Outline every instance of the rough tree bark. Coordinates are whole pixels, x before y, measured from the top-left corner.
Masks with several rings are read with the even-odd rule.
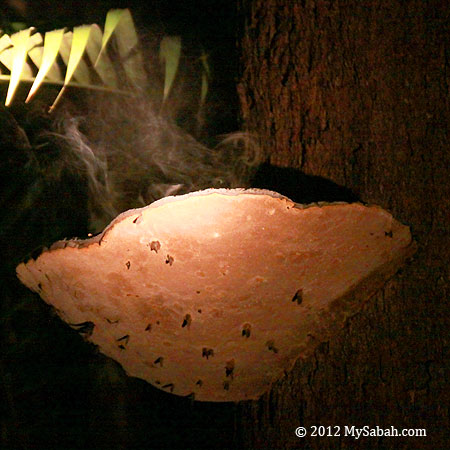
[[[351,189],[365,202],[379,204],[411,228],[419,249],[413,261],[364,305],[362,311],[350,319],[340,334],[318,346],[313,357],[297,363],[293,371],[259,401],[240,405],[241,446],[248,448],[446,448],[449,441],[448,430],[450,397],[448,392],[449,306],[448,302],[449,210],[450,197],[448,132],[449,114],[449,7],[446,2],[414,0],[403,1],[333,0],[244,0],[241,9],[245,22],[241,43],[243,68],[239,86],[243,118],[249,129],[257,131],[273,165],[296,167],[307,173],[328,178]],[[357,440],[345,436],[343,427],[339,437],[295,438],[294,429],[302,425],[391,427],[426,429],[427,437],[387,438],[368,437]]]

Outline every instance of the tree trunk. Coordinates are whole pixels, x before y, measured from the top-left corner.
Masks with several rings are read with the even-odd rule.
[[[243,118],[250,131],[257,131],[273,165],[295,167],[309,174],[322,176],[351,189],[362,201],[377,204],[392,212],[395,218],[410,226],[419,247],[414,260],[363,306],[361,312],[350,319],[339,334],[318,346],[313,357],[297,363],[294,370],[258,401],[241,405],[242,446],[248,448],[447,448],[449,415],[448,308],[449,205],[450,201],[448,132],[449,114],[449,7],[446,2],[414,0],[405,1],[245,0],[240,10],[246,21],[242,39],[242,72],[239,87]],[[426,429],[426,437],[362,437],[358,440],[344,435],[345,427],[418,428]],[[312,425],[341,426],[324,431],[341,434],[333,437],[310,437]],[[299,425],[308,428],[307,438],[296,438],[294,431]]]

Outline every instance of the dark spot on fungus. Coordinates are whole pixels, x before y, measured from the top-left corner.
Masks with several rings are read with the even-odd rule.
[[[198,309],[198,313],[202,313],[202,310],[200,309]]]
[[[42,290],[42,284],[40,283],[38,283],[38,289],[41,290]]]
[[[198,294],[200,294],[200,291],[198,290],[195,292]]]
[[[224,381],[223,383],[223,387],[225,391],[226,389],[228,392],[230,385],[230,383],[228,381]]]
[[[155,251],[155,253],[159,253],[158,252],[161,247],[161,245],[159,241],[152,241],[150,244],[150,249],[151,251]]]
[[[171,391],[169,392],[173,392],[174,388],[174,384],[173,383],[169,383],[164,385],[163,384],[162,388],[167,389],[168,389]]]
[[[126,335],[122,336],[123,337],[117,339],[117,343],[118,342],[124,341],[125,344],[128,344],[129,340],[129,335]]]
[[[156,321],[156,324],[159,325],[160,325],[160,321]]]
[[[75,324],[68,324],[79,333],[84,334],[88,337],[92,335],[95,325],[94,323],[90,321],[86,321],[86,322]]]
[[[158,357],[154,362],[154,364],[159,364],[162,368],[163,366],[163,359],[165,358],[161,357]]]
[[[142,218],[142,216],[140,215],[136,217],[133,221],[134,224],[137,224],[141,222]]]
[[[160,385],[162,383],[158,380],[156,380],[155,383],[156,385]]]
[[[231,377],[229,378],[233,379],[233,373],[235,364],[234,359],[227,362],[225,368],[226,377]]]
[[[197,386],[202,387],[203,383],[202,380],[198,380],[196,383]]]
[[[118,346],[121,350],[125,350],[125,346],[121,344]]]
[[[298,289],[292,299],[292,302],[296,302],[300,305],[302,303],[303,299],[303,291],[302,289]]]
[[[251,325],[247,323],[243,325],[242,334],[243,337],[249,338],[251,333]]]
[[[131,264],[130,261],[127,261],[126,264],[127,269],[130,269]]]
[[[192,321],[191,315],[190,314],[186,314],[182,323],[182,326],[183,328],[187,326],[189,328]]]
[[[389,232],[386,232],[384,233],[386,237],[390,237],[391,238],[393,237],[393,233],[391,229]]]
[[[268,350],[273,351],[275,354],[278,353],[278,349],[276,348],[273,340],[270,340],[266,342],[266,347],[267,345]]]
[[[106,318],[107,322],[111,324],[115,324],[119,323],[119,319],[113,320],[115,321],[108,319],[110,318]]]
[[[146,326],[145,331],[151,331],[151,327],[152,327],[151,323],[150,323]]]
[[[213,349],[204,347],[202,350],[202,357],[206,357],[207,360],[210,356],[214,356],[214,351]]]
[[[168,264],[170,265],[168,266],[172,266],[172,265],[174,261],[174,258],[168,254],[167,255],[165,263]]]

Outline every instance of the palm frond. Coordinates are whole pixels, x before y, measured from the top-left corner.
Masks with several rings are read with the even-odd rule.
[[[126,9],[115,9],[108,12],[103,30],[96,24],[78,26],[71,30],[62,29],[46,32],[44,37],[32,27],[20,31],[11,35],[3,34],[0,38],[0,81],[9,82],[5,103],[6,107],[11,104],[20,83],[25,81],[32,84],[25,101],[29,102],[44,84],[61,85],[61,89],[50,109],[54,109],[64,92],[67,86],[103,90],[128,95],[133,88],[144,88],[149,81],[145,68],[143,53],[130,11]],[[162,97],[163,102],[167,99],[175,79],[181,55],[181,38],[168,36],[162,39],[160,45],[160,58],[165,76]],[[200,95],[202,105],[206,95],[209,76],[209,69],[205,61],[202,65],[202,87]]]

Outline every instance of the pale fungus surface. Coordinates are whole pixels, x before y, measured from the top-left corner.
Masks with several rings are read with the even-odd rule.
[[[130,376],[138,377],[165,391],[182,396],[192,395],[199,401],[237,401],[258,398],[298,360],[304,358],[324,339],[328,339],[361,304],[395,272],[415,250],[409,229],[380,207],[342,203],[299,205],[274,192],[254,189],[209,189],[204,191],[162,199],[146,207],[121,213],[99,236],[85,240],[59,241],[38,257],[18,266],[17,273],[21,281],[55,308],[61,318],[99,347],[101,352],[119,362]]]

